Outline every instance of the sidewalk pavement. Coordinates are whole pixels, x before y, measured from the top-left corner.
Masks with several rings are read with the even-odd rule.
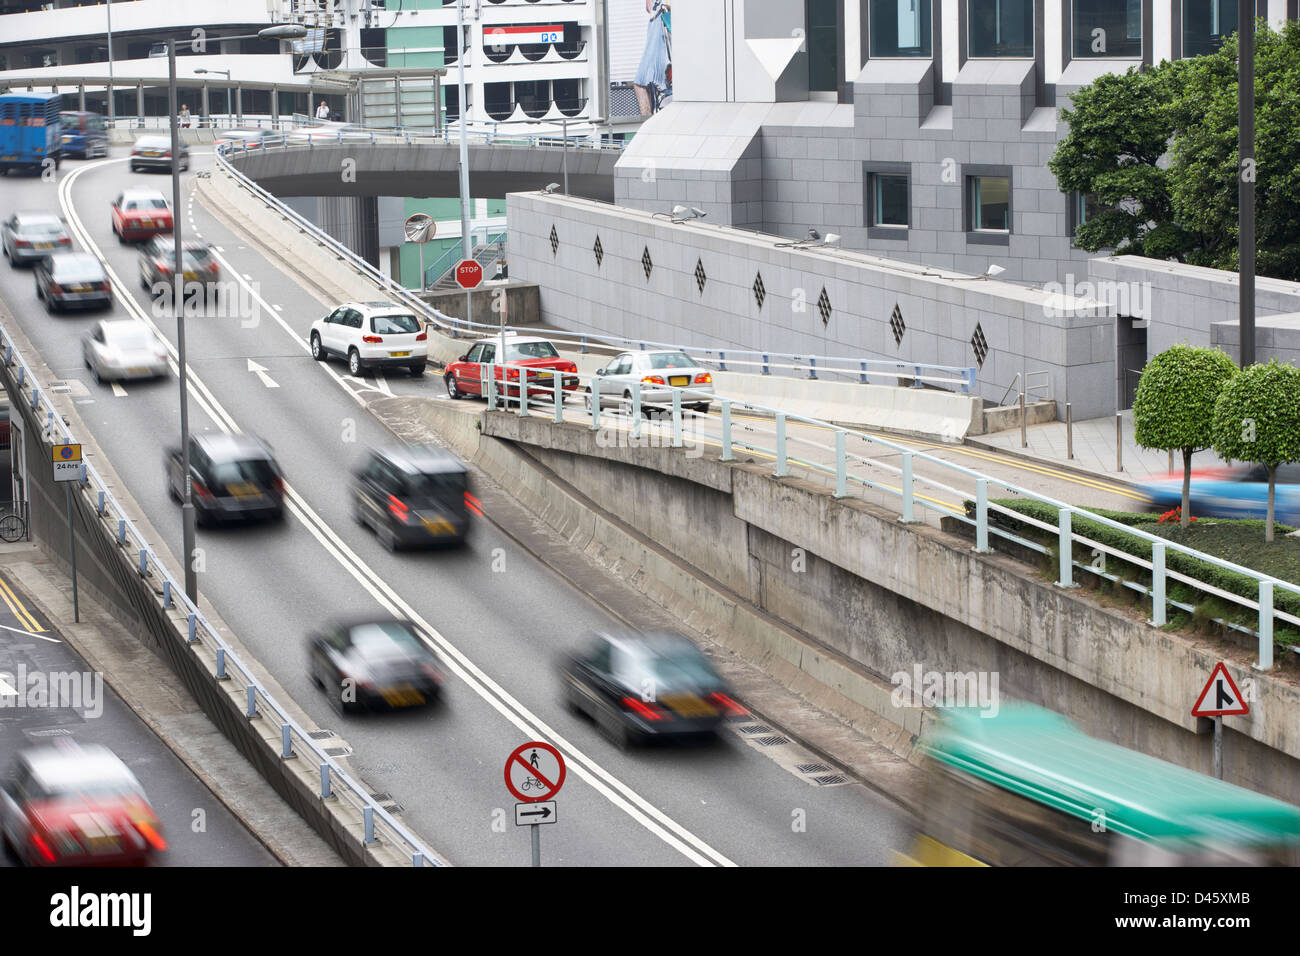
[[[1135,441],[1132,414],[1131,410],[1121,413],[1122,429],[1121,455],[1122,471],[1117,470],[1116,437],[1116,419],[1112,417],[1073,422],[1073,460],[1067,456],[1067,430],[1065,422],[1058,421],[1028,426],[1026,432],[1028,447],[1022,448],[1020,427],[967,440],[968,445],[1004,452],[1106,478],[1135,484],[1150,476],[1164,476],[1171,472],[1170,458],[1167,452],[1141,448]],[[1192,455],[1192,469],[1228,466],[1211,449]],[[1182,455],[1174,452],[1172,469],[1175,474],[1182,475]]]
[[[0,543],[0,566],[93,669],[103,674],[105,682],[282,864],[290,866],[341,866],[345,864],[297,814],[207,717],[172,670],[98,602],[84,581],[79,589],[80,623],[74,623],[70,579],[33,542]]]

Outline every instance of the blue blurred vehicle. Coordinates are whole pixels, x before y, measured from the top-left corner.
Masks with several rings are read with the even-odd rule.
[[[47,160],[52,160],[57,170],[62,157],[62,128],[60,113],[62,99],[61,95],[27,94],[2,94],[0,98],[0,172],[18,169],[39,173]]]
[[[1243,518],[1266,518],[1268,472],[1264,464],[1247,467],[1193,470],[1190,482],[1190,510],[1193,517]],[[1284,465],[1278,467],[1275,482],[1275,520],[1283,524],[1300,527],[1300,465]],[[1149,478],[1139,486],[1157,508],[1167,510],[1182,505],[1182,474],[1173,474]]]
[[[108,156],[108,136],[103,117],[97,113],[80,111],[63,111],[60,115],[62,125],[61,146],[64,155],[74,155],[83,158]]]

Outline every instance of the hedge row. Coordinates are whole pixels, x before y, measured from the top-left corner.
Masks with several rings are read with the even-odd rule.
[[[1167,547],[1165,554],[1167,570],[1176,571],[1206,584],[1251,600],[1258,599],[1258,581]],[[1151,542],[1074,514],[1072,518],[1072,530],[1099,543],[1150,562],[1152,555]],[[995,499],[992,503],[1056,527],[1059,508],[1033,499]],[[1049,546],[1058,543],[1057,536],[990,509],[989,520],[991,525]],[[1156,516],[1151,514],[1088,509],[1097,515],[1132,527],[1157,526]],[[1275,588],[1274,607],[1294,615],[1300,615],[1300,595]],[[1126,565],[1125,578],[1151,586],[1151,571],[1137,565]],[[967,516],[975,517],[975,501],[966,501]],[[1199,604],[1208,595],[1199,592],[1193,602]],[[1288,533],[1284,525],[1274,525],[1279,533]],[[1158,534],[1154,527],[1144,527],[1148,533]],[[1167,593],[1172,594],[1175,582],[1170,581]],[[1079,552],[1086,553],[1087,547],[1075,546]],[[1249,614],[1249,608],[1239,608],[1242,613]],[[1255,521],[1259,526],[1262,534],[1263,521]]]

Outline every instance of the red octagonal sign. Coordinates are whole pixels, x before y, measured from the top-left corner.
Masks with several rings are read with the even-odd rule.
[[[531,803],[552,799],[559,791],[565,779],[566,771],[564,760],[556,748],[543,742],[531,742],[518,747],[507,760],[504,775],[507,788],[518,800]]]
[[[459,262],[455,269],[455,278],[459,286],[468,290],[476,287],[483,281],[483,268],[477,261],[470,259],[464,259]]]

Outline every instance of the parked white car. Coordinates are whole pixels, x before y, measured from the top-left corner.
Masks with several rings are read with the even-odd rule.
[[[672,392],[683,387],[691,391],[682,398],[682,405],[706,414],[711,404],[701,393],[710,398],[714,393],[711,372],[680,351],[670,350],[623,352],[596,373],[600,378],[601,407],[617,403],[630,410],[634,383],[641,383],[641,408],[672,405]],[[588,406],[591,391],[588,386]]]
[[[163,343],[153,331],[143,323],[132,319],[99,321],[83,336],[83,357],[86,367],[91,370],[97,381],[121,380],[159,377],[168,374],[167,352]]]
[[[412,375],[423,375],[427,361],[427,333],[418,317],[408,310],[388,302],[353,303],[342,305],[312,324],[309,337],[313,358],[323,362],[333,355],[346,359],[351,374],[360,375],[365,368],[399,366],[408,368]]]

